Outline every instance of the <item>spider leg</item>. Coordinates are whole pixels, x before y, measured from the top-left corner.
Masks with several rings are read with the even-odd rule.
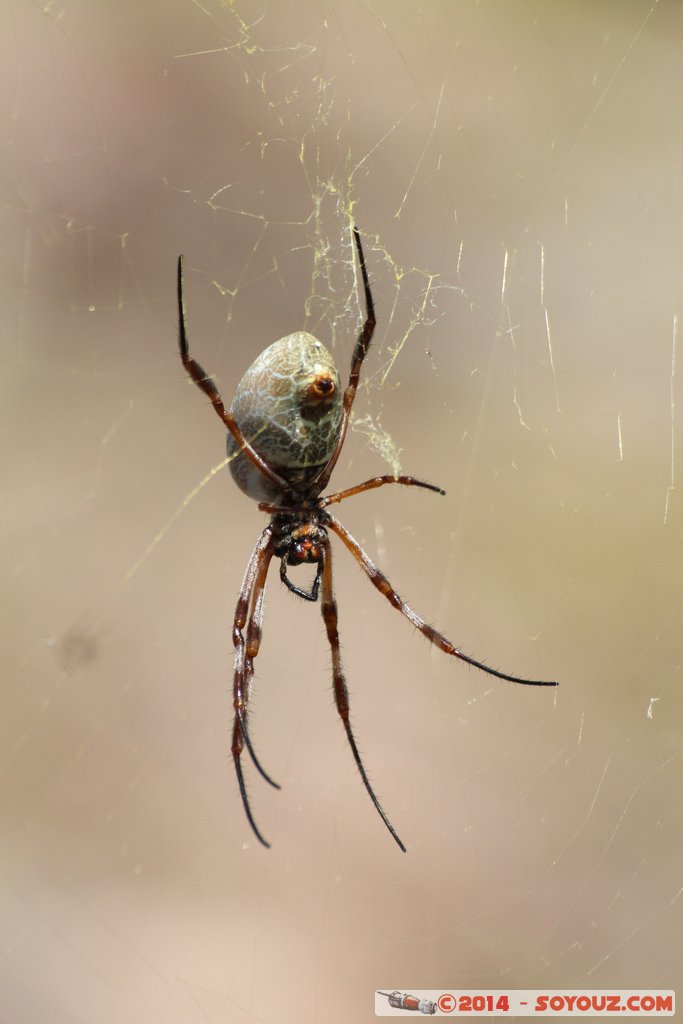
[[[250,693],[253,674],[253,662],[259,651],[262,632],[263,606],[265,591],[265,583],[270,557],[262,568],[262,572],[256,581],[252,598],[252,610],[247,622],[247,635],[244,659],[244,668],[245,680],[243,688],[247,699]],[[247,727],[247,710],[246,706],[236,710],[245,744],[252,760],[259,773],[270,785],[279,790],[281,786],[271,778],[263,768],[255,752]]]
[[[355,397],[363,361],[370,345],[376,324],[374,305],[365,262],[360,236],[358,229],[354,226],[353,235],[361,273],[366,310],[366,319],[358,337],[353,354],[349,381],[344,393],[342,417],[336,446],[328,462],[318,475],[315,484],[321,491],[326,487],[343,447],[351,410]]]
[[[458,658],[488,674],[504,680],[520,684],[539,686],[558,686],[557,682],[526,679],[502,672],[476,660],[463,652],[444,636],[418,616],[413,610],[395,591],[386,577],[370,559],[360,546],[341,524],[328,513],[324,513],[324,525],[329,526],[340,538],[376,588],[386,597],[390,604],[406,618],[432,643],[445,653]]]
[[[415,486],[433,491],[443,496],[447,493],[442,489],[434,485],[417,479],[411,476],[403,476],[383,475],[372,478],[354,486],[324,497],[320,501],[320,507],[323,508],[368,490],[372,490],[387,484],[399,484],[409,486]]]
[[[247,728],[247,707],[253,670],[253,661],[258,653],[260,641],[263,598],[266,578],[274,547],[272,527],[270,523],[263,531],[249,560],[236,606],[233,628],[233,642],[235,649],[235,666],[233,692],[234,719],[232,745],[232,754],[244,811],[256,837],[266,848],[270,845],[263,837],[254,820],[247,793],[241,761],[241,756],[245,745],[259,773],[273,786],[280,788],[264,771],[255,754]]]
[[[181,254],[178,258],[177,273],[177,293],[179,328],[179,347],[181,359],[186,370],[194,382],[209,398],[217,414],[240,447],[238,454],[244,453],[266,478],[282,492],[287,491],[288,487],[287,482],[269,466],[254,449],[243,434],[231,413],[225,409],[220,393],[215,384],[198,362],[189,355],[189,345],[186,331],[183,292],[183,258]]]
[[[331,650],[335,701],[337,710],[342,720],[355,762],[366,789],[375,807],[390,833],[402,851],[407,852],[405,847],[383,809],[373,789],[366,772],[350,725],[349,708],[349,695],[342,666],[338,630],[338,612],[333,587],[331,549],[329,540],[325,540],[323,549],[322,588],[321,609]]]

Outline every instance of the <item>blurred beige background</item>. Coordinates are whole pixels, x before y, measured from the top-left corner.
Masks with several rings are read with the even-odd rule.
[[[0,1020],[5,1024],[272,1024],[372,1021],[374,988],[673,988],[681,979],[681,501],[683,378],[681,369],[683,8],[674,0],[552,4],[536,0],[410,2],[58,3],[5,3],[2,13],[2,391],[0,437],[3,627],[0,768]],[[371,588],[339,545],[334,563],[355,730],[371,776],[409,852],[398,851],[365,796],[333,706],[328,650],[319,611],[270,582],[252,731],[265,765],[284,786],[278,794],[247,769],[255,816],[274,848],[260,849],[243,817],[230,756],[231,618],[242,573],[264,518],[222,470],[192,495],[225,453],[222,431],[205,400],[185,379],[176,351],[175,258],[183,251],[192,350],[230,399],[243,370],[268,342],[304,326],[332,346],[345,373],[360,320],[349,231],[352,216],[362,230],[380,321],[347,445],[333,480],[336,489],[399,465],[447,488],[447,497],[388,489],[347,502],[338,514],[418,611],[474,655],[508,671],[562,681],[557,692],[508,686],[434,652]]]

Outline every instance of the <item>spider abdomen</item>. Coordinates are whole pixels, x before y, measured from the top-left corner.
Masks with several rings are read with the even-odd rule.
[[[230,411],[243,434],[257,453],[296,491],[303,491],[327,463],[336,446],[342,418],[342,395],[337,368],[330,353],[322,343],[308,332],[297,332],[273,343],[261,353],[244,374],[237,389]],[[281,498],[276,488],[238,448],[230,432],[227,438],[228,455],[233,456],[230,467],[234,480],[245,493],[257,501],[274,502]]]

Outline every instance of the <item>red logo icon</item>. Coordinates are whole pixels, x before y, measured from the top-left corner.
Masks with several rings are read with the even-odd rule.
[[[439,997],[438,1004],[439,1009],[443,1012],[452,1012],[456,1006],[456,1000],[455,996],[449,993],[444,993]]]

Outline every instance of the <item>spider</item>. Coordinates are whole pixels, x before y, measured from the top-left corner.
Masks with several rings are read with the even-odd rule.
[[[264,770],[254,750],[248,726],[248,707],[254,664],[260,648],[266,579],[272,558],[280,559],[280,580],[297,597],[316,603],[321,591],[321,610],[331,651],[335,703],[361,779],[378,814],[403,853],[407,850],[376,796],[365,769],[350,722],[348,690],[341,662],[337,605],[334,597],[330,532],[335,533],[377,590],[438,649],[498,678],[523,685],[556,686],[557,682],[526,679],[507,674],[472,658],[416,614],[340,522],[328,511],[329,507],[355,495],[387,485],[419,487],[444,495],[443,489],[410,476],[381,475],[332,494],[322,496],[342,451],[363,362],[376,326],[375,312],[360,235],[354,226],[353,234],[364,294],[366,317],[354,347],[348,384],[342,393],[337,369],[329,351],[310,333],[298,332],[278,340],[263,351],[242,377],[230,410],[226,410],[216,385],[190,353],[185,323],[182,255],[177,262],[177,289],[180,357],[187,373],[209,399],[227,431],[227,447],[234,482],[270,517],[249,559],[236,606],[232,633],[235,655],[233,694],[234,718],[231,749],[244,812],[256,837],[266,848],[270,846],[256,824],[247,793],[241,759],[245,746],[257,771],[272,787],[281,788]],[[293,583],[287,569],[306,563],[315,565],[315,575],[309,591]]]

